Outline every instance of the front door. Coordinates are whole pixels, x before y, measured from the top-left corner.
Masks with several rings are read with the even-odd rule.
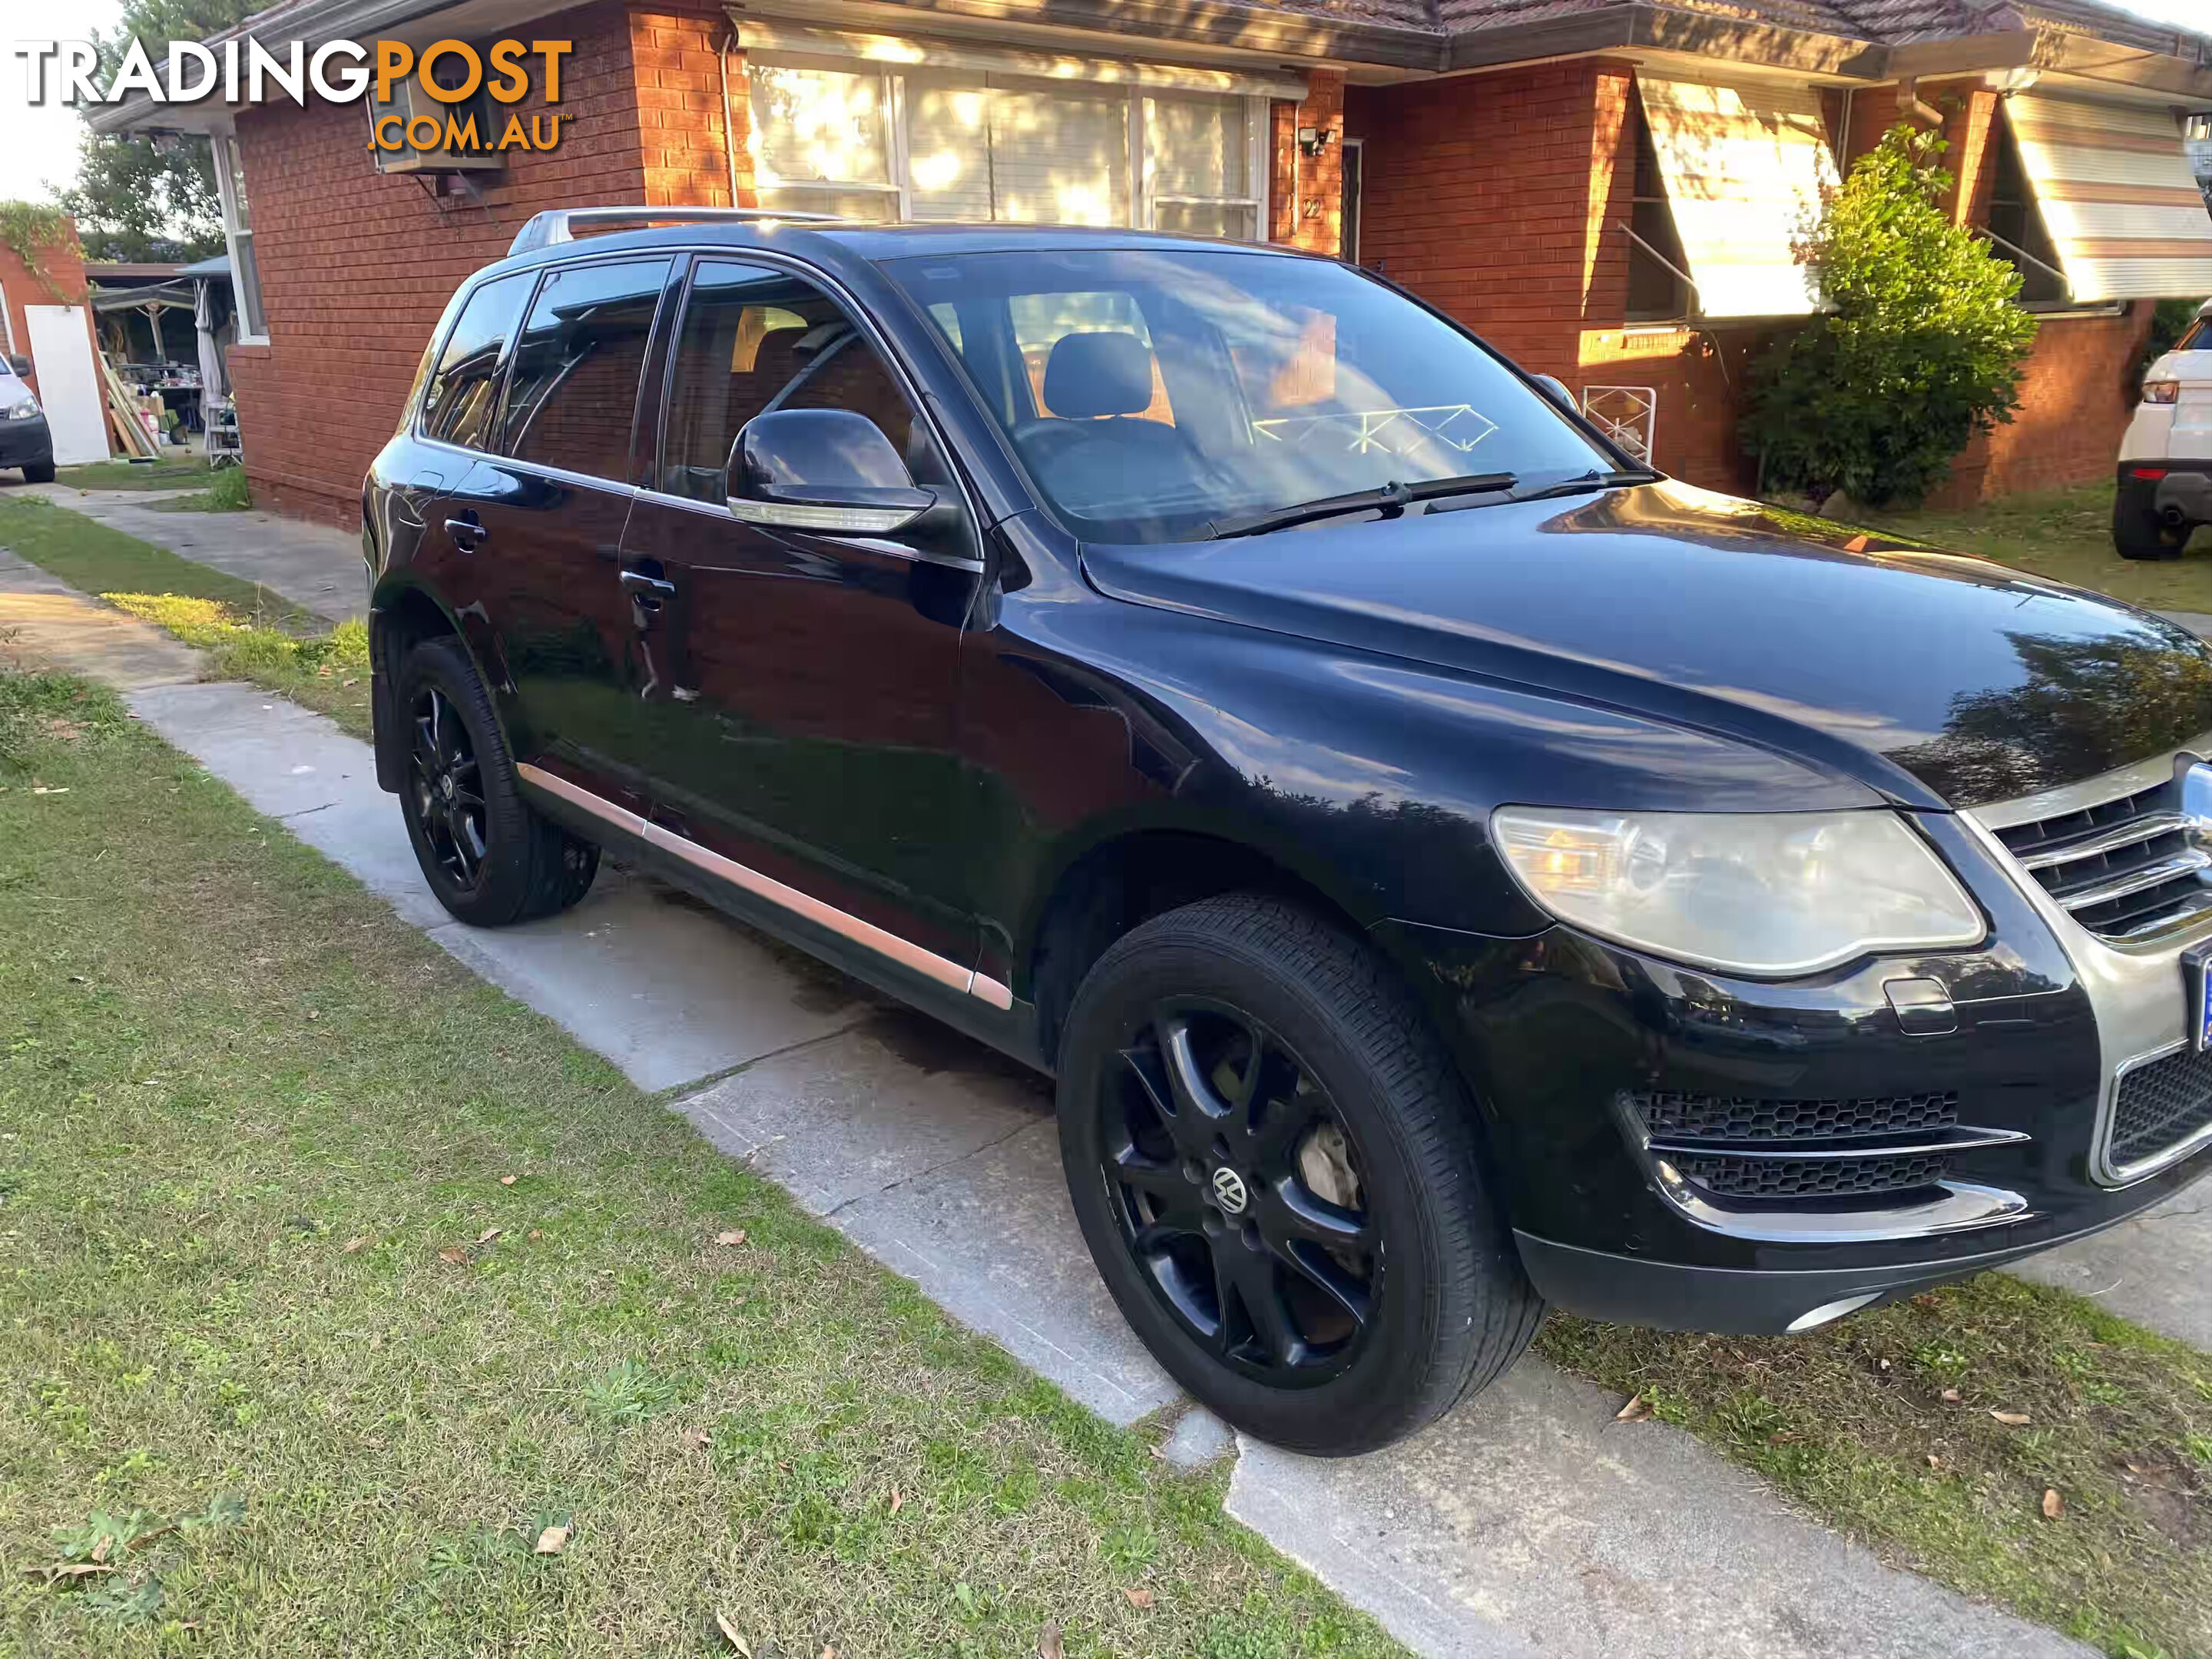
[[[816,534],[741,522],[726,509],[726,465],[739,432],[752,417],[775,409],[844,409],[867,416],[891,439],[920,483],[958,496],[935,441],[872,342],[820,287],[780,270],[702,256],[694,270],[672,355],[655,487],[640,493],[623,540],[623,564],[650,603],[663,647],[653,667],[666,679],[649,746],[657,816],[664,829],[929,954],[936,964],[972,965],[976,937],[960,860],[969,823],[954,731],[959,639],[981,571],[971,544]]]
[[[450,591],[471,595],[463,625],[489,640],[480,650],[504,705],[515,756],[635,811],[645,796],[638,753],[655,677],[652,641],[620,576],[621,538],[632,506],[632,437],[642,370],[672,259],[629,257],[555,267],[542,277],[518,337],[479,457],[442,507],[431,534],[450,537],[468,580]]]

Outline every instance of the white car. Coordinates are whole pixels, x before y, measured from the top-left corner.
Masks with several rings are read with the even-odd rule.
[[[2142,398],[2121,445],[2113,523],[2113,544],[2124,558],[2150,560],[2178,557],[2197,525],[2212,523],[2212,301],[2208,301],[2172,349],[2153,362],[2144,376]]]

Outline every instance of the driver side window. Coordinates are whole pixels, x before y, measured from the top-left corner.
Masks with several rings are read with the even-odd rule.
[[[748,421],[775,409],[840,409],[864,415],[882,430],[918,478],[928,478],[938,470],[925,453],[934,448],[891,371],[836,301],[804,279],[767,267],[702,260],[692,276],[673,358],[657,488],[666,494],[720,505],[726,499],[726,470],[732,448]]]

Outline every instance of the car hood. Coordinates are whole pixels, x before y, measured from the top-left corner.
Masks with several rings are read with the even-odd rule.
[[[1668,481],[1596,495],[1321,526],[1199,544],[1085,546],[1085,569],[1110,597],[1430,663],[1720,732],[1863,781],[1905,806],[1966,808],[2072,781],[2186,744],[2212,730],[2212,651],[2181,627],[2116,601],[1991,564]]]

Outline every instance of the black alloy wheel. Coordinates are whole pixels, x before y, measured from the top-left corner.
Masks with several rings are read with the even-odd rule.
[[[412,702],[410,798],[418,831],[459,896],[474,894],[482,881],[489,846],[489,823],[479,765],[467,731],[449,701],[434,684],[420,686]]]
[[[1365,1452],[1413,1432],[1501,1373],[1526,1347],[1544,1313],[1491,1193],[1472,1100],[1423,1011],[1370,945],[1334,920],[1286,896],[1231,892],[1152,916],[1110,945],[1078,986],[1055,1054],[1061,1152],[1076,1217],[1100,1274],[1133,1329],[1177,1382],[1228,1423],[1273,1443],[1323,1456]]]
[[[1215,1000],[1171,997],[1159,1000],[1137,1042],[1120,1053],[1120,1086],[1102,1092],[1101,1164],[1126,1245],[1161,1299],[1193,1337],[1237,1372],[1274,1388],[1309,1387],[1339,1376],[1358,1354],[1383,1292],[1376,1232],[1363,1206],[1358,1158],[1329,1097],[1286,1042],[1249,1012]]]
[[[392,699],[401,716],[378,732],[378,743],[404,750],[405,775],[399,794],[410,840],[428,885],[450,915],[471,926],[496,927],[556,914],[580,901],[592,885],[599,862],[598,848],[540,816],[526,800],[490,696],[459,638],[447,635],[422,641],[408,653]]]

